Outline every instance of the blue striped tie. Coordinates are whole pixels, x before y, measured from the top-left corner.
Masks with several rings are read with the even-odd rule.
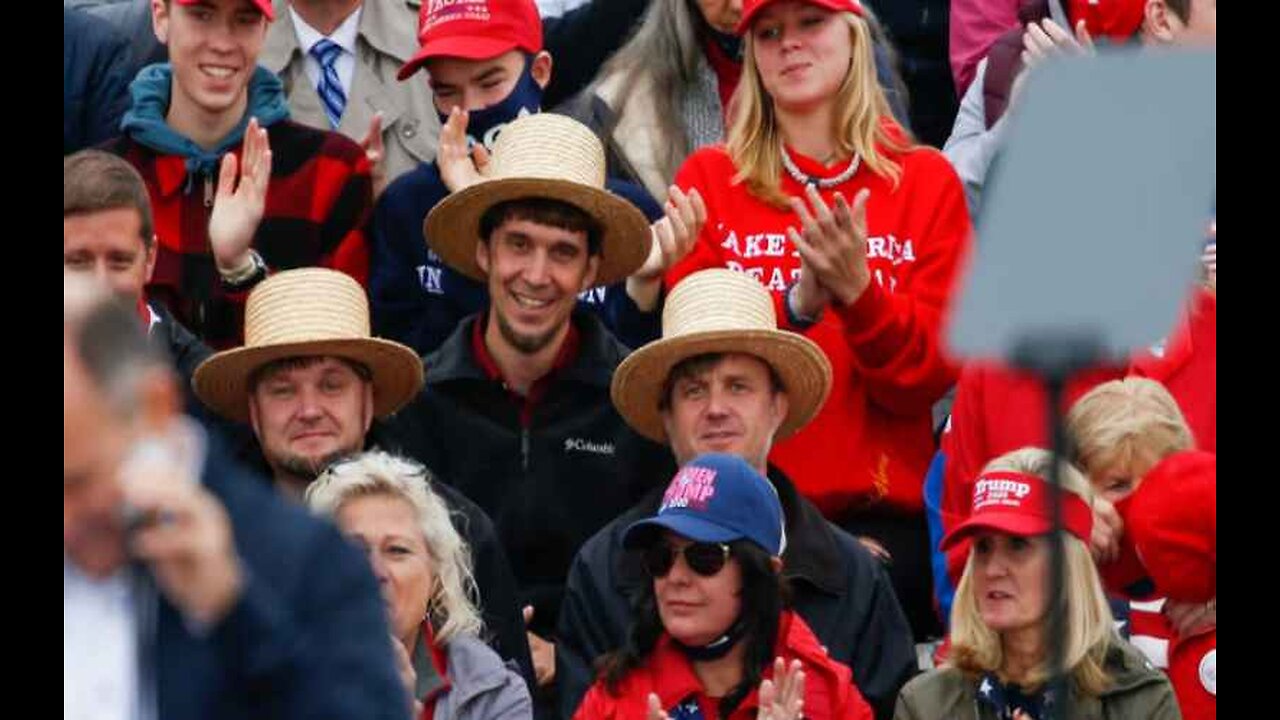
[[[317,86],[317,92],[324,106],[325,111],[332,128],[336,129],[340,122],[347,101],[335,68],[335,62],[343,50],[339,45],[327,39],[321,39],[312,46],[309,52],[321,65],[321,77]]]

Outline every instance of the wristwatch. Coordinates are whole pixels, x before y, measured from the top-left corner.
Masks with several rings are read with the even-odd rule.
[[[219,271],[223,283],[231,289],[241,289],[262,279],[267,273],[266,263],[258,252],[251,248],[249,252],[249,261],[242,267],[234,271],[229,272]]]

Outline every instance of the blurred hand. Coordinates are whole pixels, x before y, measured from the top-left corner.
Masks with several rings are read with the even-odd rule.
[[[695,244],[706,222],[707,210],[699,192],[695,188],[687,195],[673,184],[669,189],[669,197],[665,207],[665,216],[651,225],[651,242],[649,255],[643,265],[627,278],[626,290],[641,311],[649,311],[656,307],[664,274],[688,254]]]
[[[397,671],[408,693],[412,707],[412,717],[417,718],[421,716],[423,704],[415,695],[416,687],[416,673],[412,666],[412,662],[408,653],[401,641],[393,636],[390,636]]]
[[[227,514],[221,503],[195,479],[187,476],[187,470],[176,463],[151,462],[145,465],[122,468],[122,484],[125,502],[143,517],[152,519],[130,534],[130,548],[133,556],[148,565],[161,591],[188,618],[205,625],[214,625],[226,616],[240,596],[243,582],[242,570],[234,546],[232,528]]]
[[[1103,564],[1115,561],[1120,555],[1120,542],[1123,532],[1123,521],[1112,503],[1101,497],[1095,497],[1093,509],[1093,528],[1090,540],[1090,549],[1096,563]]]
[[[1164,603],[1163,613],[1170,622],[1179,638],[1188,637],[1216,628],[1216,597],[1206,603],[1193,603],[1168,600]]]
[[[489,153],[482,143],[477,142],[469,149],[466,131],[469,116],[467,112],[456,106],[450,111],[449,116],[440,132],[436,159],[442,181],[451,193],[456,192],[483,181],[490,161]]]
[[[534,666],[535,674],[538,686],[543,687],[550,685],[555,680],[555,645],[534,633],[527,631],[526,633]],[[534,608],[526,605],[523,609],[523,616],[527,627],[534,615]]]
[[[647,709],[646,720],[670,720],[670,717],[662,710],[658,694],[650,692],[648,696],[648,705]]]
[[[373,198],[375,202],[386,186],[385,150],[382,135],[382,112],[376,112],[371,120],[369,130],[359,143],[364,150],[371,166],[371,174]]]
[[[802,222],[802,231],[789,226],[788,234],[800,255],[802,263],[799,285],[806,282],[806,275],[810,273],[832,298],[843,305],[850,305],[858,299],[871,281],[868,263],[866,229],[866,205],[870,190],[864,189],[858,192],[851,207],[839,191],[834,194],[834,211],[823,201],[816,188],[809,185],[806,189],[808,204],[797,198],[790,199],[792,209]],[[817,315],[806,305],[813,300],[810,290],[804,290],[806,298],[797,293],[797,303],[802,314],[812,317]]]
[[[788,668],[782,657],[776,657],[774,663],[773,676],[778,682],[768,679],[762,681],[759,691],[759,705],[757,720],[799,720],[803,717],[804,687],[805,676],[799,660],[793,660]]]
[[[1029,22],[1023,36],[1022,67],[1010,88],[1009,106],[1012,107],[1020,96],[1024,80],[1030,70],[1051,56],[1070,54],[1079,55],[1094,54],[1095,47],[1084,20],[1077,21],[1074,38],[1051,19],[1046,18],[1039,24]]]
[[[272,157],[266,129],[259,127],[256,118],[251,118],[245,132],[240,161],[231,151],[225,154],[221,162],[218,184],[210,217],[208,231],[211,248],[217,268],[224,273],[230,273],[248,265],[250,245],[263,216],[271,171]]]

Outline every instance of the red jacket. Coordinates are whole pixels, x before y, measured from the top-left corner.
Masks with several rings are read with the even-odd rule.
[[[864,168],[838,187],[821,193],[829,205],[838,189],[850,203],[859,190],[867,187],[868,265],[874,281],[850,307],[828,306],[816,324],[802,332],[822,348],[834,367],[832,394],[818,415],[797,434],[774,445],[770,458],[827,517],[836,517],[852,507],[883,500],[901,510],[918,513],[922,508],[922,482],[934,451],[930,408],[957,379],[957,367],[943,356],[937,331],[948,308],[959,265],[970,243],[971,226],[960,181],[946,159],[934,149],[921,147],[904,153],[887,154],[902,166],[902,178],[898,187]],[[693,251],[666,275],[669,288],[691,273],[711,267],[726,267],[755,276],[775,297],[779,326],[793,330],[782,305],[786,288],[799,275],[800,259],[785,232],[788,226],[801,227],[794,213],[771,207],[731,180],[737,171],[724,148],[718,146],[694,152],[677,174],[675,183],[683,189],[697,188],[708,206],[708,220]],[[792,157],[803,172],[828,176],[835,173],[792,151]],[[802,198],[803,188],[784,172],[782,192]]]
[[[1033,376],[993,364],[973,363],[965,367],[958,385],[951,420],[941,442],[946,457],[941,506],[944,533],[968,517],[972,499],[973,481],[986,463],[1003,454],[1026,446],[1047,447],[1048,439],[1045,416],[1047,399],[1043,388]],[[1177,401],[1190,426],[1199,449],[1216,452],[1216,296],[1199,289],[1160,358],[1145,351],[1132,360],[1128,373],[1154,378],[1164,384]],[[1079,374],[1068,384],[1063,410],[1096,385],[1126,376],[1126,368],[1098,368]],[[968,552],[968,542],[961,542],[947,553],[948,575],[958,584]]]
[[[669,636],[663,634],[647,662],[622,679],[616,696],[609,693],[601,679],[593,685],[573,716],[575,720],[634,720],[646,717],[649,692],[656,693],[667,711],[689,698],[701,694],[702,688],[689,660],[673,643]],[[792,659],[800,659],[805,676],[804,715],[809,720],[873,720],[872,710],[853,683],[850,669],[829,657],[804,621],[792,611],[783,613],[775,654],[790,663]],[[755,720],[758,706],[758,688],[752,690],[730,716],[729,720]],[[772,678],[772,664],[763,673],[762,680]]]

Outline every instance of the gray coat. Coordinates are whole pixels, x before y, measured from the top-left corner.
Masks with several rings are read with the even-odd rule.
[[[420,645],[412,660],[419,681],[414,693],[420,698],[436,696],[433,720],[532,720],[532,702],[528,688],[518,672],[504,664],[500,657],[485,643],[475,637],[461,636],[451,640],[445,650],[446,658],[445,679],[440,676],[424,646]]]

